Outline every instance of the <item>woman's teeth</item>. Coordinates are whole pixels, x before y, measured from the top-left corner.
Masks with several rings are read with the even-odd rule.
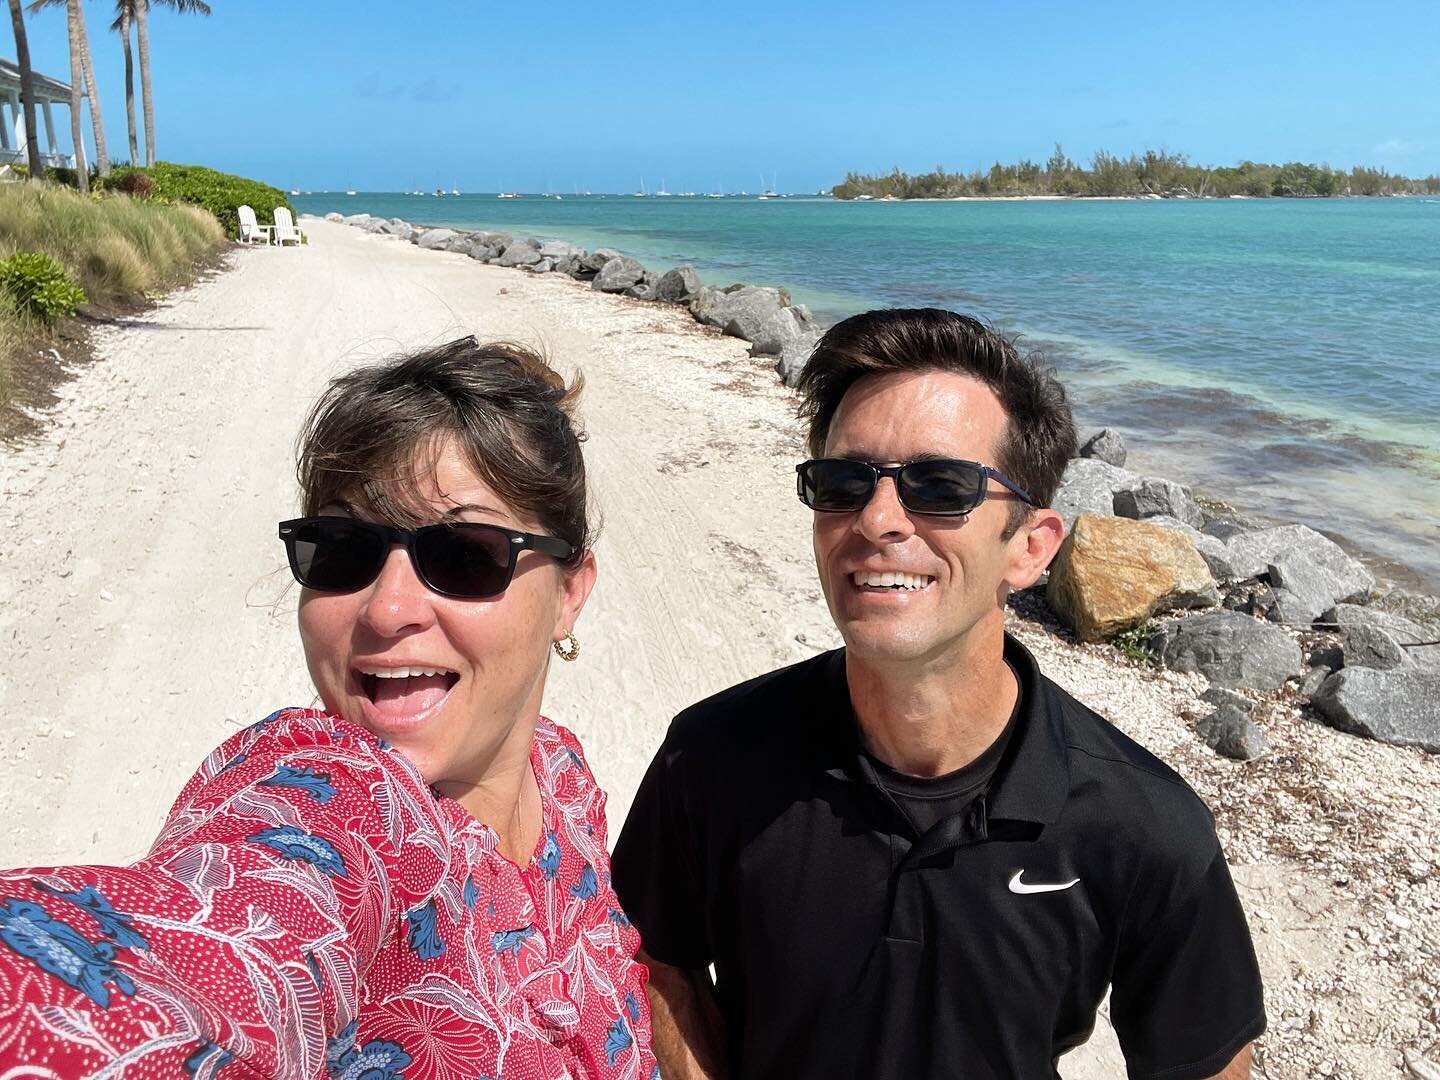
[[[933,581],[933,577],[902,572],[857,572],[851,575],[854,582],[858,587],[897,588],[912,590],[924,589]]]
[[[362,675],[367,675],[385,679],[394,679],[426,676],[447,675],[454,674],[447,669],[414,667],[407,668],[373,669],[362,668],[358,669]]]

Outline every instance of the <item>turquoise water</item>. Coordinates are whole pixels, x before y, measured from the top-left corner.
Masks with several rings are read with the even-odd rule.
[[[483,195],[438,198],[370,194],[293,197],[302,212],[365,212],[431,224],[500,228],[619,248],[657,269],[689,261],[708,282],[783,284],[827,321],[876,305],[939,305],[985,317],[1051,355],[1072,393],[1082,423],[1118,425],[1130,439],[1133,466],[1164,473],[1253,512],[1308,522],[1415,571],[1425,585],[1440,590],[1440,225],[1440,199],[847,203],[824,199],[574,197],[503,200]]]

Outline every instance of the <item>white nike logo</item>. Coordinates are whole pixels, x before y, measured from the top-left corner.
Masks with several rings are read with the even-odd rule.
[[[1016,871],[1008,883],[1009,889],[1012,893],[1024,895],[1062,891],[1068,889],[1078,883],[1080,879],[1076,878],[1064,883],[1048,883],[1026,884],[1021,879],[1024,873],[1023,869]]]

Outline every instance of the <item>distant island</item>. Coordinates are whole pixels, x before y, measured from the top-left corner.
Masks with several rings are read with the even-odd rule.
[[[1027,160],[1005,166],[997,162],[987,171],[978,169],[968,174],[949,172],[941,165],[928,174],[912,175],[895,168],[891,173],[871,176],[853,172],[831,190],[836,199],[931,199],[983,197],[1279,198],[1296,198],[1440,194],[1440,175],[1413,179],[1370,167],[1356,166],[1347,171],[1306,163],[1268,164],[1244,161],[1233,167],[1212,167],[1192,163],[1186,155],[1152,150],[1122,158],[1102,150],[1095,152],[1088,170],[1070,159],[1059,144],[1044,165]]]

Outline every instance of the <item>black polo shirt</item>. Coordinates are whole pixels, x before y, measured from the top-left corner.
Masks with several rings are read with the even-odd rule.
[[[650,955],[677,968],[714,968],[730,1066],[737,1077],[1054,1077],[1057,1057],[1087,1039],[1106,988],[1113,983],[1111,1013],[1131,1076],[1176,1079],[1212,1076],[1265,1027],[1260,978],[1245,920],[1207,809],[1171,769],[1041,675],[1029,651],[1007,636],[1004,655],[1021,683],[1022,710],[986,795],[917,836],[908,818],[882,789],[857,737],[842,649],[755,679],[692,707],[676,717],[637,794],[613,857],[614,884]]]

